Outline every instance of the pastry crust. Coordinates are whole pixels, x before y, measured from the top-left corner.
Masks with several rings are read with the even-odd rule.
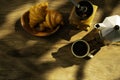
[[[29,11],[30,12],[29,15],[29,24],[31,28],[36,30],[39,31],[51,31],[52,30],[59,25],[63,23],[62,20],[62,15],[58,12],[54,10],[49,10],[48,7],[48,3],[46,2],[41,2],[43,3],[36,4],[36,5],[31,7]]]

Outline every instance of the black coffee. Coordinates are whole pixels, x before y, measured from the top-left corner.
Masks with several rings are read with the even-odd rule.
[[[77,41],[79,42],[74,43],[73,47],[73,51],[75,55],[79,56],[83,56],[87,53],[88,47],[86,43],[81,41]]]

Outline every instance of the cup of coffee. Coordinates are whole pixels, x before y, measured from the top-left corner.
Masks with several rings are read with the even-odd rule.
[[[72,54],[76,57],[79,58],[83,58],[88,57],[92,58],[93,56],[94,55],[90,54],[90,46],[88,42],[84,40],[79,40],[75,42],[74,42],[71,47]]]
[[[93,58],[94,55],[99,51],[102,46],[104,46],[104,44],[102,40],[98,38],[95,38],[95,39],[88,41],[80,39],[82,40],[78,40],[74,42],[73,43],[71,47],[71,50],[73,55],[78,58],[82,58],[89,59]]]

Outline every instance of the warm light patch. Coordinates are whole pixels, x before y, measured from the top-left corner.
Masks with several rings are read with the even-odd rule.
[[[0,39],[1,39],[8,35],[12,33],[14,33],[14,28],[16,27],[14,27],[16,22],[27,9],[28,11],[29,7],[33,4],[28,4],[20,6],[15,10],[14,10],[7,15],[5,21],[6,22],[2,24],[0,28]]]
[[[45,80],[75,80],[76,76],[75,78],[76,75],[75,74],[78,68],[78,66],[73,66],[65,68],[59,67],[58,67],[53,70],[48,71],[45,75],[47,79]]]

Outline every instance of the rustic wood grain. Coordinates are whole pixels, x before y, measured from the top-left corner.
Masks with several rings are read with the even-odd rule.
[[[73,4],[68,0],[0,0],[1,5],[0,6],[0,80],[120,80],[120,47],[119,42],[104,47],[96,54],[94,58],[90,60],[78,59],[73,56],[70,49],[71,49],[71,44],[72,42],[82,38],[88,33],[91,31],[86,32],[78,30],[72,26],[68,24],[68,20],[67,20],[71,11],[73,7]],[[26,12],[30,7],[36,3],[40,2],[43,1],[48,1],[49,3],[49,7],[50,9],[54,9],[59,11],[63,14],[65,23],[65,25],[60,28],[56,33],[48,37],[37,37],[33,36],[28,33],[21,27],[20,18],[24,12]],[[98,5],[98,9],[94,19],[93,24],[98,23],[96,22],[101,22],[106,16],[115,15],[115,14],[120,15],[120,1],[118,0],[89,0],[96,5]]]

